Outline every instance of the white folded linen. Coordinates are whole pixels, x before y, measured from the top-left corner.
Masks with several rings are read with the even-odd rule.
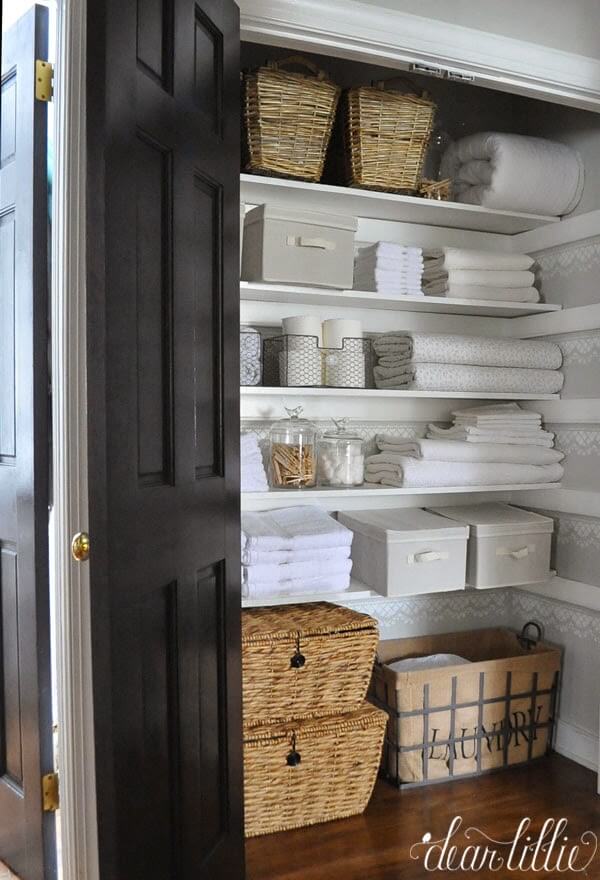
[[[376,463],[367,465],[365,472],[365,481],[386,485],[411,488],[428,488],[448,486],[457,486],[531,484],[559,482],[564,472],[563,467],[558,463],[541,466],[509,463],[481,462],[456,462],[430,461],[400,456],[395,464]]]
[[[423,254],[423,249],[418,247],[404,245],[394,242],[379,241],[359,248],[357,255],[357,259],[370,259],[379,258],[393,260],[397,260],[407,258],[422,258]]]
[[[560,216],[572,212],[580,200],[584,183],[584,167],[580,155],[568,145],[544,139],[514,134],[483,132],[465,137],[451,144],[443,156],[440,171],[442,177],[453,179],[453,196],[457,201],[495,209]]]
[[[523,446],[500,443],[476,444],[458,440],[426,439],[400,442],[393,444],[381,439],[382,435],[377,436],[377,445],[382,454],[408,456],[426,460],[443,461],[468,461],[508,463],[539,465],[558,463],[564,458],[564,453],[554,449],[528,445]]]
[[[300,549],[296,550],[259,550],[246,548],[246,539],[244,535],[242,545],[242,555],[241,560],[243,564],[248,565],[264,564],[273,565],[282,565],[288,563],[299,563],[314,560],[327,564],[331,561],[336,562],[349,558],[351,549],[349,545],[345,546]]]
[[[517,419],[521,422],[527,422],[531,420],[541,422],[542,417],[541,414],[531,410],[524,409],[516,402],[507,402],[483,404],[475,406],[468,406],[464,408],[452,410],[451,413],[454,418],[461,418],[473,420],[477,420],[478,422],[514,420]]]
[[[277,583],[273,582],[246,584],[242,584],[242,597],[247,598],[267,598],[271,596],[283,596],[333,593],[344,592],[350,588],[350,574],[338,574],[332,576],[294,579]]]
[[[251,431],[240,435],[240,487],[242,492],[254,492],[267,491],[269,487],[257,435]]]
[[[280,565],[259,564],[242,567],[243,581],[249,584],[273,582],[278,583],[285,581],[318,577],[327,577],[342,574],[349,574],[352,568],[352,561],[349,557],[338,561],[331,561],[325,562],[315,559],[294,563],[288,563]]]
[[[505,288],[480,285],[448,285],[447,278],[433,282],[424,282],[422,286],[425,294],[431,296],[443,296],[447,298],[484,300],[489,301],[534,303],[539,301],[540,297],[539,291],[534,287]]]
[[[507,431],[486,431],[476,428],[455,426],[444,429],[430,423],[428,427],[427,439],[444,439],[456,441],[463,441],[476,444],[495,443],[552,447],[554,442],[554,434],[543,430],[533,433],[512,434]]]
[[[560,391],[564,381],[564,375],[557,370],[530,369],[503,367],[478,366],[457,364],[417,363],[409,367],[403,366],[396,367],[376,366],[373,371],[376,387],[380,389],[406,389],[426,391],[480,392],[552,394]]]
[[[399,673],[419,671],[436,668],[469,664],[470,661],[458,655],[446,653],[441,653],[427,656],[407,658],[386,664],[387,668]]]
[[[499,288],[505,287],[510,288],[530,288],[535,283],[535,274],[529,271],[500,270],[450,269],[444,274],[447,279],[447,286],[462,285],[478,285]],[[426,267],[423,272],[423,282],[442,280],[438,270],[430,270]]]
[[[505,270],[518,271],[527,270],[534,264],[534,258],[525,254],[502,253],[483,250],[448,247],[436,249],[427,249],[423,251],[426,267],[433,264],[441,265],[448,269]]]
[[[533,340],[518,340],[496,337],[492,338],[454,334],[440,334],[391,332],[374,337],[373,348],[379,357],[391,356],[416,363],[454,364],[486,366],[513,367],[553,370],[558,369],[562,363],[562,355],[560,347],[556,343]]]
[[[350,546],[352,542],[353,532],[344,526],[320,508],[312,505],[303,505],[261,512],[242,512],[242,529],[246,536],[246,549],[251,550],[295,550],[343,546]]]

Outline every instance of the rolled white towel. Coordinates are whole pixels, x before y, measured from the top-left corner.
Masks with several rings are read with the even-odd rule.
[[[502,253],[477,249],[472,249],[449,247],[434,249],[426,249],[423,253],[426,266],[435,264],[450,269],[503,270],[520,271],[529,269],[534,264],[534,258],[525,254]]]
[[[373,339],[373,349],[380,359],[389,356],[417,363],[468,365],[529,368],[554,370],[559,368],[562,363],[561,349],[556,343],[536,340],[519,340],[497,337],[484,337],[455,334],[413,333],[392,332],[381,334]]]

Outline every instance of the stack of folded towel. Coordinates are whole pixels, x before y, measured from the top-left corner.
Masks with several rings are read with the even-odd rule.
[[[366,482],[411,488],[428,488],[444,486],[468,486],[551,483],[560,481],[563,475],[563,453],[552,448],[554,435],[542,429],[540,414],[522,410],[516,403],[476,407],[454,413],[454,426],[445,430],[430,424],[426,439],[407,441],[391,435],[377,435],[376,440],[380,452],[367,458],[365,477]]]
[[[263,458],[260,449],[257,434],[249,432],[241,435],[240,442],[240,452],[241,492],[254,492],[267,491],[269,487],[264,466]]]
[[[378,242],[369,246],[360,248],[355,259],[354,276],[354,289],[377,292],[394,296],[407,296],[422,295],[423,252],[421,248],[410,247],[390,242]]]
[[[584,166],[578,153],[568,145],[539,138],[507,133],[484,132],[468,136],[451,144],[443,157],[440,170],[441,178],[452,178],[453,197],[460,202],[483,206],[492,209],[560,216],[572,212],[581,198],[584,182]]]
[[[534,262],[533,258],[524,254],[505,254],[486,251],[445,247],[438,249],[430,249],[424,252],[423,290],[425,294],[467,299],[479,299],[495,301],[528,302],[537,302],[540,294],[533,285],[535,278],[534,273],[530,270]]]
[[[353,532],[334,519],[322,509],[312,506],[299,506],[265,512],[246,512],[242,514],[242,593],[245,598],[266,598],[270,596],[344,592],[349,588],[352,563],[350,556]]]
[[[374,374],[376,387],[384,389],[407,389],[429,391],[529,393],[557,393],[562,388],[564,377],[559,371],[562,361],[560,346],[550,342],[442,334],[412,334],[394,332],[379,335],[372,342],[378,361]]]

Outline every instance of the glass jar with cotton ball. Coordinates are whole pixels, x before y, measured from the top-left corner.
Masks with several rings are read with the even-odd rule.
[[[347,419],[332,419],[334,427],[323,434],[319,441],[318,466],[318,482],[320,486],[347,488],[363,485],[364,480],[364,444],[361,437],[347,429]]]

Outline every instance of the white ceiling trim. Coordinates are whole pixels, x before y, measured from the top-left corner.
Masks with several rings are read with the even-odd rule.
[[[600,60],[495,34],[349,0],[238,0],[241,12],[241,39],[320,52],[330,51],[335,55],[383,65],[401,66],[413,61],[439,66],[452,71],[474,74],[478,83],[506,91],[535,96],[560,103],[596,110],[600,109]]]

